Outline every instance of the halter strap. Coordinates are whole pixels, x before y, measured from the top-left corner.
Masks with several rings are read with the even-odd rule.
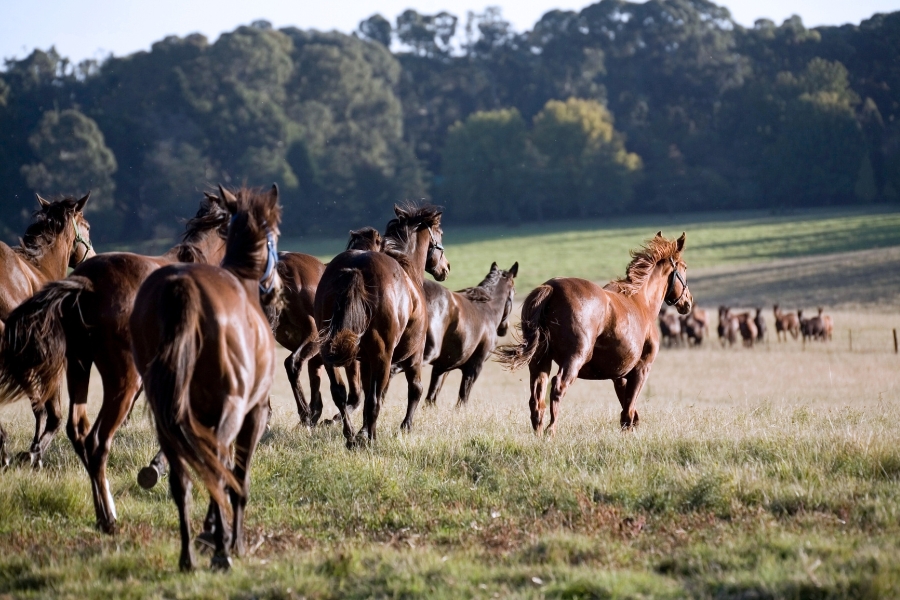
[[[437,242],[435,238],[434,233],[431,227],[427,227],[429,232],[431,240],[431,247],[439,250],[444,251],[443,245]]]
[[[671,256],[669,260],[672,265],[673,270],[669,277],[666,294],[664,298],[666,305],[672,306],[678,303],[684,296],[688,289],[686,281],[678,271],[677,266],[673,258]],[[674,293],[674,285],[676,278],[682,285],[682,293],[675,299],[670,301],[669,296]]]
[[[278,260],[277,246],[274,235],[271,231],[267,233],[267,261],[265,271],[259,283],[259,289],[262,295],[269,294],[274,288],[275,284],[274,279],[267,285],[263,283],[271,277],[276,267]]]
[[[76,249],[79,243],[85,246],[85,251],[82,257],[76,264],[76,266],[81,264],[87,258],[88,254],[92,249],[92,245],[90,241],[82,237],[79,231],[75,222],[75,218],[73,214],[72,221],[72,226],[75,234],[74,243]]]

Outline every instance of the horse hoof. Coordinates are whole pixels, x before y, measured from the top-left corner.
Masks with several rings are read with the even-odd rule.
[[[118,527],[116,522],[112,521],[108,522],[98,521],[96,526],[102,533],[110,535],[115,535],[118,531]]]
[[[211,568],[215,571],[229,571],[231,568],[233,563],[230,556],[217,554],[212,557],[211,562]]]
[[[148,490],[152,489],[159,482],[160,475],[157,469],[151,466],[144,466],[139,472],[137,476],[137,480],[141,488]]]

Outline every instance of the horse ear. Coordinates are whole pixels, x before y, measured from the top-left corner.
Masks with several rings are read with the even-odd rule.
[[[85,206],[91,194],[91,191],[88,191],[86,195],[76,202],[76,212],[82,213]]]
[[[677,243],[677,250],[679,253],[683,251],[685,244],[686,237],[686,233],[683,232],[681,236],[678,238]]]
[[[407,219],[409,215],[408,214],[400,205],[395,204],[393,208],[396,215],[399,219]]]
[[[237,211],[237,199],[235,195],[228,191],[227,191],[220,183],[218,187],[220,196],[219,196],[224,203],[226,208],[234,215]]]
[[[220,205],[221,203],[220,198],[214,194],[204,191],[203,193],[206,200],[211,203],[214,204]]]
[[[269,192],[268,197],[270,207],[274,208],[278,204],[279,192],[278,185],[274,182]]]
[[[661,230],[657,232],[655,237],[660,238],[662,237],[662,233]]]
[[[36,193],[35,195],[37,200],[42,208],[45,208],[51,204],[50,201],[47,200],[42,197],[38,194]]]
[[[518,262],[515,262],[509,270],[509,272],[514,278],[517,276],[518,270]]]
[[[498,270],[498,266],[496,262],[492,262],[489,273],[490,272],[494,272]]]

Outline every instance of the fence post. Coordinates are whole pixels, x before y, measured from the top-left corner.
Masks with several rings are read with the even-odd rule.
[[[852,330],[848,328],[849,351],[852,352]]]
[[[891,331],[893,331],[893,336],[894,348],[895,354],[898,354],[898,338],[897,329],[895,328]]]

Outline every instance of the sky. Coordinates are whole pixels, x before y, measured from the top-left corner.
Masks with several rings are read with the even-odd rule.
[[[308,0],[80,0],[0,0],[0,58],[23,58],[35,48],[47,49],[52,46],[75,63],[88,58],[103,59],[111,53],[118,56],[149,49],[152,43],[170,35],[184,36],[196,32],[204,33],[212,42],[222,33],[258,19],[269,20],[276,28],[294,26],[304,29],[336,30],[348,33],[355,29],[360,21],[377,12],[393,22],[397,16],[409,7],[425,14],[434,14],[443,10],[457,15],[463,22],[468,11],[482,12],[486,6],[499,6],[505,18],[520,32],[530,29],[545,12],[553,9],[580,10],[593,1],[553,0],[329,0],[312,2]],[[860,22],[875,13],[900,10],[900,0],[719,0],[717,4],[726,6],[740,25],[751,26],[756,19],[765,17],[779,23],[794,14],[800,15],[807,27]]]

